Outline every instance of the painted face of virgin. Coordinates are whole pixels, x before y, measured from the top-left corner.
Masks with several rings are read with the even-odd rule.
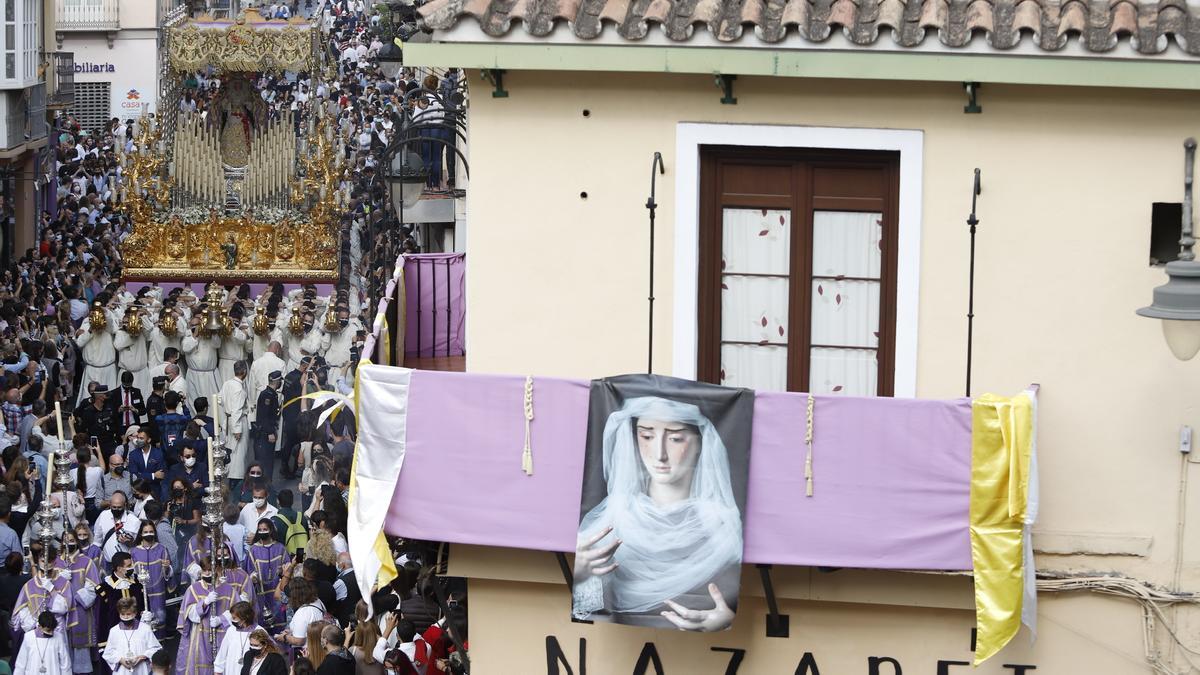
[[[645,419],[637,419],[636,424],[636,433],[640,457],[652,484],[690,486],[700,450],[700,438],[698,429],[686,423]]]

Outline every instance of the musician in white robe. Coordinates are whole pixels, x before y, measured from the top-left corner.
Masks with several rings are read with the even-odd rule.
[[[261,335],[257,331],[253,331],[251,343],[251,352],[254,362],[257,362],[269,349],[271,342],[278,342],[281,346],[284,341],[281,331],[275,322],[274,318],[268,316],[268,328]]]
[[[37,627],[26,632],[15,664],[14,672],[24,675],[59,675],[72,672],[72,658],[65,640],[55,634],[59,621],[51,611],[44,611],[39,615]]]
[[[101,383],[114,390],[119,386],[119,382],[116,365],[116,354],[114,338],[118,323],[116,315],[95,302],[92,314],[102,311],[106,320],[104,326],[96,326],[94,331],[91,315],[83,321],[75,336],[75,342],[81,353],[85,366],[80,384],[76,405],[83,405],[88,396],[88,384],[95,382]]]
[[[248,331],[241,325],[235,324],[229,335],[222,339],[219,351],[219,374],[222,382],[234,377],[233,367],[235,362],[246,359],[249,338]],[[236,310],[231,308],[231,317],[236,323],[240,318]]]
[[[151,659],[162,647],[155,635],[150,622],[151,616],[149,612],[143,612],[139,620],[136,598],[121,598],[116,604],[120,622],[111,628],[107,640],[102,656],[115,675],[151,675]]]
[[[339,329],[334,332],[326,333],[327,345],[324,354],[327,364],[332,368],[342,372],[350,362],[351,358],[350,351],[358,332],[364,329],[357,317],[352,318],[346,307],[330,308],[337,313]],[[321,325],[324,333],[325,323]]]
[[[168,347],[172,347],[182,352],[182,340],[188,333],[187,323],[177,308],[167,306],[162,312],[173,312],[176,316],[176,329],[171,335],[167,335],[161,328],[162,313],[150,330],[149,339],[149,345],[150,359],[152,363],[162,363],[165,359],[165,353]]]
[[[248,374],[248,368],[245,361],[239,361],[234,364],[234,376],[225,382],[221,389],[221,432],[224,436],[224,444],[230,451],[230,460],[228,466],[230,480],[240,481],[245,477],[248,461],[250,429],[248,418],[249,403],[245,380]]]
[[[202,396],[209,398],[220,391],[221,385],[218,370],[221,338],[219,334],[207,336],[199,334],[197,329],[182,340],[183,352],[187,357],[189,366],[186,375],[189,392],[193,400]],[[199,315],[195,320],[199,322]]]
[[[137,307],[131,307],[126,310],[126,319],[116,334],[114,343],[118,356],[118,374],[128,371],[132,373],[134,378],[134,386],[141,392],[147,395],[151,390],[150,372],[148,367],[149,349],[148,341],[151,329],[147,316],[141,316],[140,327],[136,333],[130,333],[126,328],[130,319],[130,314],[138,311]]]

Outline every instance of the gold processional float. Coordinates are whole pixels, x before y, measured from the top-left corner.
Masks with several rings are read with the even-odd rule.
[[[306,72],[320,76],[322,53],[318,26],[304,19],[266,20],[252,7],[233,20],[201,16],[169,30],[168,47],[171,74],[180,84],[193,73],[210,68],[221,84],[205,115],[181,112],[167,123],[143,115],[135,139],[136,149],[119,157],[125,179],[122,199],[134,229],[121,247],[127,280],[305,281],[330,281],[337,278],[339,216],[350,199],[348,192],[337,189],[346,159],[336,145],[336,120],[319,105],[312,105],[305,125],[298,127],[289,110],[274,119],[254,83],[261,73]],[[167,111],[178,110],[177,99],[160,102]],[[326,80],[336,76],[331,64],[325,71]]]

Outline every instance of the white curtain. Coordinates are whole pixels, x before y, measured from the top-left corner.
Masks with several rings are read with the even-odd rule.
[[[810,391],[874,397],[877,392],[877,350],[879,345],[882,215],[878,213],[816,211],[813,218],[813,276],[812,282],[811,341],[810,357]],[[728,208],[723,210],[722,235],[721,346],[721,383],[730,386],[742,386],[767,391],[786,391],[789,335],[790,212],[785,210]]]
[[[813,277],[857,277],[853,279],[835,278],[813,278],[812,283],[811,343],[815,346],[810,349],[810,391],[872,397],[877,393],[877,349],[879,344],[882,213],[816,211],[813,220]]]
[[[721,338],[721,384],[773,391],[787,391],[787,366],[788,314],[790,259],[790,212],[785,210],[728,208],[723,211],[722,243]]]

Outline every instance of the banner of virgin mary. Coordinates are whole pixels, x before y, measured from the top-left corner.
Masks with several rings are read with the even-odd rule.
[[[653,375],[628,375],[592,381],[579,524],[574,567],[573,614],[578,619],[706,632],[730,628],[736,611],[743,551],[743,526],[755,392]]]

